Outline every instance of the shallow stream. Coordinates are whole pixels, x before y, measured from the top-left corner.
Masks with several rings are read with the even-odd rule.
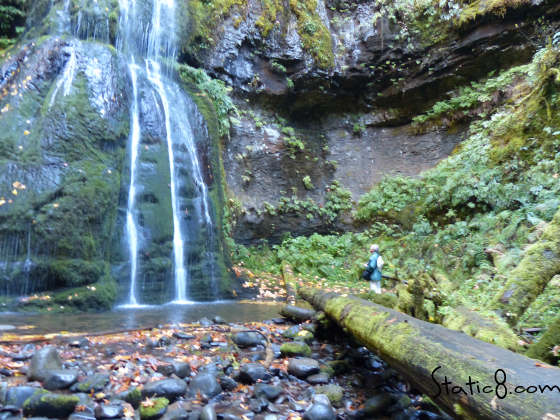
[[[260,321],[273,318],[278,316],[282,304],[271,302],[229,301],[219,301],[180,305],[172,304],[131,308],[117,308],[111,311],[98,313],[48,313],[34,314],[12,313],[0,313],[0,336],[4,331],[13,334],[46,334],[66,331],[75,333],[84,332],[91,334],[103,332],[149,328],[164,324],[192,323],[204,317],[211,318],[218,315],[227,322],[239,322]]]

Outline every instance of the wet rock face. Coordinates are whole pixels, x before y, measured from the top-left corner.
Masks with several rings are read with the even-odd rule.
[[[125,147],[128,127],[127,102],[121,63],[108,45],[51,37],[24,45],[18,54],[3,61],[0,71],[0,84],[6,94],[0,95],[0,106],[3,110],[0,134],[0,149],[4,158],[0,163],[0,197],[13,197],[0,208],[0,246],[13,251],[2,255],[3,265],[0,283],[9,294],[23,295],[46,290],[84,286],[99,282],[105,273],[106,256],[120,188],[121,154]],[[89,306],[110,307],[111,293],[89,300],[87,291],[74,301],[64,296],[64,305],[80,307],[86,310]]]
[[[352,229],[348,216],[340,216],[334,221],[326,221],[306,211],[293,211],[286,214],[269,214],[266,207],[277,206],[280,199],[294,197],[298,200],[312,200],[319,206],[324,205],[326,189],[335,179],[348,189],[356,199],[387,175],[416,175],[450,154],[462,137],[461,128],[452,134],[444,131],[417,136],[408,124],[412,117],[423,112],[454,89],[516,64],[528,62],[534,51],[532,43],[520,35],[517,24],[531,37],[536,28],[530,23],[532,16],[549,15],[553,22],[558,20],[558,11],[548,3],[536,3],[519,13],[507,13],[505,17],[487,16],[458,30],[449,29],[437,42],[430,38],[434,33],[418,33],[407,39],[401,37],[399,26],[379,16],[379,2],[360,2],[342,7],[340,2],[317,1],[317,25],[326,28],[331,37],[327,50],[334,53],[332,63],[324,67],[303,39],[296,14],[288,5],[282,5],[282,14],[272,10],[269,2],[248,0],[237,2],[206,25],[196,23],[197,15],[193,18],[194,24],[186,30],[181,60],[205,68],[207,72],[232,86],[237,105],[242,112],[232,131],[223,153],[228,188],[242,204],[244,210],[237,215],[233,235],[236,241],[246,244],[256,243],[263,238],[275,244],[288,232],[294,235],[324,234]],[[282,130],[288,127],[295,129],[295,136],[305,144],[305,150],[293,153]],[[302,182],[308,176],[311,183]],[[211,40],[204,37],[211,32]]]
[[[313,31],[313,43],[307,42],[305,30],[300,26],[298,10],[282,4],[280,13],[269,3],[264,4],[256,0],[238,1],[228,9],[222,11],[210,22],[200,21],[197,6],[204,3],[196,1],[184,12],[193,16],[190,26],[183,31],[182,60],[204,67],[211,73],[232,85],[237,91],[266,96],[277,102],[282,102],[292,115],[340,107],[353,108],[358,105],[382,108],[402,108],[403,114],[412,115],[439,95],[446,92],[452,84],[482,77],[497,66],[501,68],[529,59],[534,47],[518,32],[517,23],[530,35],[536,29],[528,22],[531,17],[547,14],[554,19],[555,10],[552,4],[535,3],[521,13],[512,12],[504,16],[489,16],[474,24],[462,26],[460,30],[453,31],[451,22],[447,26],[448,32],[436,39],[424,30],[410,32],[410,36],[402,36],[401,27],[386,17],[376,2],[361,2],[350,5],[321,0],[317,2],[316,10],[307,11],[312,21],[306,21],[308,31]],[[326,35],[323,44],[321,38],[322,33]],[[388,60],[397,66],[387,65]]]
[[[316,121],[311,119],[304,123],[278,119],[271,110],[263,110],[253,106],[242,114],[232,129],[232,137],[225,147],[223,157],[227,183],[230,190],[243,205],[243,211],[238,213],[233,234],[236,241],[246,244],[253,243],[265,238],[273,243],[279,241],[286,232],[296,235],[337,232],[353,228],[347,213],[341,213],[332,221],[303,209],[284,212],[276,210],[272,213],[267,210],[267,206],[280,207],[283,200],[312,201],[317,206],[325,206],[327,193],[332,183],[336,181],[351,193],[348,204],[368,191],[386,175],[413,176],[431,167],[450,154],[463,137],[461,129],[455,133],[440,132],[416,135],[409,125],[398,127],[380,127],[377,115],[330,114]],[[293,138],[300,139],[305,149],[294,151],[290,144]],[[310,184],[304,183],[307,176]]]

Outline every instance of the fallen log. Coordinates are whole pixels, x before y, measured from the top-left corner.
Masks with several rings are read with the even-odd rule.
[[[304,308],[292,305],[286,305],[281,308],[280,314],[285,317],[299,322],[307,321],[312,319],[316,312],[312,309]]]
[[[314,289],[299,288],[299,294],[317,309],[325,312],[328,316],[369,349],[376,352],[405,377],[419,390],[427,395],[457,419],[552,419],[560,416],[560,369],[534,360],[510,351],[473,338],[463,333],[413,318],[407,315],[355,297],[346,297]]]
[[[503,290],[493,304],[494,308],[500,311],[513,327],[526,310],[544,290],[553,277],[560,272],[560,210],[558,210],[553,219],[547,226],[539,240],[527,249],[518,265],[508,274],[506,283]]]

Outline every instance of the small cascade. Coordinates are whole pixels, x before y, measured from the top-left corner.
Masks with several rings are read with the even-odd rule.
[[[77,64],[76,51],[76,46],[74,42],[71,42],[68,48],[70,49],[70,57],[66,63],[62,74],[57,81],[55,87],[53,94],[51,96],[49,103],[49,109],[52,107],[56,100],[58,92],[62,87],[62,92],[63,96],[67,96],[70,93],[73,81],[75,76]]]

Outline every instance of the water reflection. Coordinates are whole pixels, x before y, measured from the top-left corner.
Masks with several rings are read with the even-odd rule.
[[[32,314],[0,313],[0,324],[8,324],[17,327],[9,333],[22,334],[45,334],[63,331],[74,332],[88,332],[93,333],[155,327],[162,324],[169,324],[188,323],[196,321],[203,317],[211,318],[218,315],[228,322],[239,322],[260,321],[278,316],[281,304],[272,302],[268,303],[245,301],[219,301],[184,305],[170,304],[157,306],[127,307],[119,307],[112,311],[100,313],[54,314]],[[24,329],[20,327],[32,325],[34,329]]]

